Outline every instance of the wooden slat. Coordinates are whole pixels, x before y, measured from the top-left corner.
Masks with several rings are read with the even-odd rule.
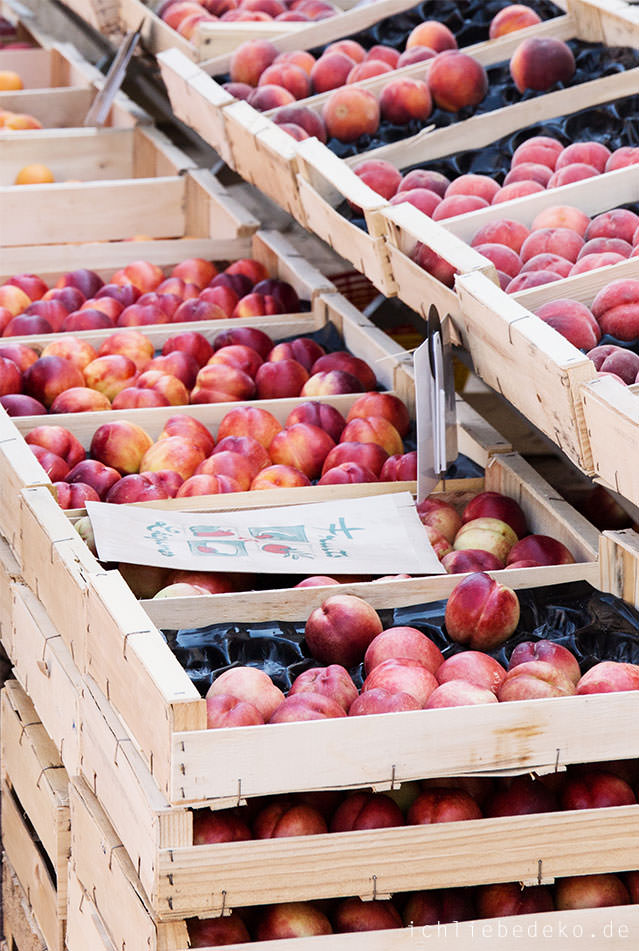
[[[89,895],[83,888],[72,869],[69,875],[69,902],[66,937],[66,943],[67,951],[116,951],[112,942]]]
[[[26,585],[14,583],[12,587],[12,619],[13,635],[11,655],[15,676],[35,707],[37,715],[55,746],[68,774],[73,775],[78,771],[80,755],[80,732],[78,712],[78,700],[81,688],[81,677],[71,658],[69,651],[51,622],[43,607]]]
[[[68,776],[55,745],[46,732],[28,696],[16,681],[8,681],[1,694],[2,702],[1,742],[2,754],[2,782],[14,790],[52,863],[56,874],[57,909],[59,917],[66,918],[67,874],[70,850],[70,821],[68,799]]]
[[[632,528],[621,531],[603,533],[600,540],[600,561],[603,590],[607,591],[624,600],[639,609],[639,536]]]
[[[13,422],[2,407],[0,413],[0,483],[2,487],[0,494],[0,531],[7,541],[18,562],[22,563],[22,543],[20,521],[19,493],[24,487],[35,485],[50,486],[51,482],[34,455],[21,438]]]
[[[6,940],[0,947],[4,951],[12,951],[16,948],[20,951],[47,951],[47,946],[30,907],[24,891],[5,853],[2,857],[2,885],[3,929]]]
[[[42,933],[49,951],[64,951],[64,919],[58,915],[58,902],[55,884],[52,880],[45,862],[37,847],[23,818],[20,809],[8,787],[3,782],[0,792],[2,807],[2,837],[4,849],[20,883],[24,890],[35,919]]]
[[[84,118],[96,94],[95,89],[85,86],[38,90],[27,90],[15,92],[0,92],[0,109],[32,115],[46,128],[68,127],[81,126]],[[12,134],[11,131],[1,131],[0,141]]]
[[[184,184],[182,177],[167,177],[151,179],[115,180],[98,184],[90,182],[64,183],[53,185],[31,185],[24,191],[10,187],[0,188],[0,243],[12,245],[39,243],[59,244],[99,240],[120,240],[132,237],[144,221],[145,233],[152,237],[176,237],[184,234],[185,223],[183,206]]]

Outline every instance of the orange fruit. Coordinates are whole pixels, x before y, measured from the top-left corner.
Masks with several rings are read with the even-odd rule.
[[[22,90],[24,87],[21,79],[17,72],[9,70],[0,70],[0,91],[9,91]]]
[[[19,185],[50,183],[55,181],[54,175],[46,165],[38,163],[34,163],[25,166],[21,169],[16,177],[14,184]]]

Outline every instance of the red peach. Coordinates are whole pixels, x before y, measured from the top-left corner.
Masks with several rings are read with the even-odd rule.
[[[315,137],[322,143],[326,142],[327,136],[325,124],[320,114],[307,107],[295,105],[280,107],[272,117],[272,121],[279,125],[280,124],[292,123],[298,125],[304,129],[310,137]]]
[[[258,87],[270,84],[279,86],[289,91],[295,100],[305,99],[310,95],[311,87],[311,79],[308,73],[300,67],[292,63],[274,63],[261,74],[258,83]]]
[[[253,704],[238,699],[229,695],[220,694],[215,696],[208,697],[206,701],[207,717],[207,729],[213,729],[240,726],[258,725],[264,723],[262,715]]]
[[[424,122],[432,112],[432,100],[429,88],[426,82],[408,77],[398,77],[388,81],[382,89],[379,100],[380,111],[383,119],[394,124],[404,125],[414,121]]]
[[[324,348],[310,338],[299,337],[292,340],[275,345],[268,355],[268,362],[276,362],[283,359],[291,359],[295,360],[299,363],[310,373],[316,360],[325,353]]]
[[[579,349],[591,350],[601,340],[601,331],[595,319],[587,308],[579,303],[561,299],[544,304],[535,312],[543,321],[553,327]]]
[[[514,776],[508,786],[500,788],[493,794],[488,803],[486,810],[487,817],[523,815],[552,812],[557,811],[558,807],[556,798],[552,791],[540,781],[535,779],[531,776]]]
[[[519,618],[519,601],[514,591],[497,583],[485,573],[478,572],[467,576],[453,590],[446,605],[445,620],[447,633],[451,639],[472,649],[489,650],[505,641],[515,631]]]
[[[241,370],[254,379],[259,368],[263,362],[261,356],[253,349],[244,345],[238,344],[228,346],[218,349],[208,361],[207,366],[222,364],[235,367]]]
[[[468,195],[452,195],[452,196],[444,198],[434,211],[432,216],[435,221],[443,220],[487,207],[489,203],[484,199],[478,196]]]
[[[592,141],[588,142],[575,142],[566,147],[559,156],[554,170],[559,170],[574,163],[581,163],[589,165],[595,168],[600,173],[604,171],[607,162],[611,154],[610,150],[601,142]]]
[[[201,298],[185,300],[175,311],[171,319],[172,323],[179,323],[195,321],[214,320],[221,320],[227,317],[225,311],[218,305],[210,301]]]
[[[183,481],[182,477],[176,472],[172,470],[160,470],[156,471],[146,471],[139,473],[147,480],[154,485],[161,487],[166,493],[169,498],[175,497],[179,488]],[[195,573],[187,573],[192,575]]]
[[[335,369],[314,372],[303,385],[299,395],[305,397],[312,397],[325,396],[343,393],[354,393],[363,391],[365,387],[359,378],[346,371]]]
[[[354,462],[371,471],[379,477],[383,466],[388,457],[387,451],[376,443],[370,442],[352,442],[342,441],[332,449],[331,449],[324,462],[322,470],[322,476],[331,469],[348,462]]]
[[[371,793],[359,791],[347,796],[338,807],[331,819],[330,832],[346,832],[358,830],[399,827],[404,825],[404,816],[398,805],[388,796],[382,793]]]
[[[268,722],[273,723],[296,722],[332,718],[346,717],[346,713],[342,706],[332,698],[318,693],[306,692],[287,697],[276,710]]]
[[[229,451],[242,455],[246,459],[254,473],[254,477],[260,471],[270,465],[270,457],[268,453],[258,441],[250,437],[240,436],[229,436],[221,439],[213,451],[213,454]]]
[[[529,228],[519,222],[509,219],[501,219],[489,223],[481,228],[474,236],[471,243],[473,247],[483,244],[490,243],[503,244],[519,254],[524,243],[530,234]]]
[[[639,690],[639,665],[610,661],[605,661],[594,665],[579,680],[576,687],[577,694],[582,695],[597,693],[612,692],[632,690]]]
[[[205,495],[223,494],[230,492],[244,491],[246,486],[230,476],[223,474],[216,475],[204,473],[198,473],[187,478],[180,486],[176,494],[176,498],[180,498]]]
[[[494,918],[525,914],[534,914],[554,911],[554,903],[551,891],[547,886],[524,887],[518,883],[504,883],[482,886],[477,889],[477,907],[480,918]]]
[[[539,534],[531,534],[520,540],[511,548],[507,558],[507,564],[524,559],[534,560],[540,565],[553,565],[574,563],[575,559],[569,550],[559,541],[551,537]]]
[[[378,477],[370,470],[354,462],[346,462],[337,466],[329,468],[323,473],[318,481],[318,485],[351,484],[362,484],[380,481]]]
[[[360,63],[364,61],[366,57],[366,49],[359,43],[350,39],[344,39],[331,43],[324,49],[324,55],[337,52],[342,53],[348,56],[356,63]]]
[[[196,385],[191,394],[191,403],[208,403],[238,401],[252,399],[256,392],[256,386],[252,378],[238,368],[224,364],[207,365],[200,370],[197,377]]]
[[[255,385],[258,399],[269,399],[293,397],[300,395],[304,385],[309,378],[309,374],[303,365],[294,359],[282,359],[275,362],[265,362],[257,370],[255,376]]]
[[[442,200],[436,193],[427,189],[420,188],[399,190],[391,199],[389,204],[396,205],[406,202],[416,207],[430,218]]]
[[[406,453],[393,455],[388,458],[383,465],[379,475],[379,481],[417,481],[417,452],[413,451]]]
[[[377,383],[374,372],[365,361],[345,351],[336,351],[320,356],[314,363],[311,369],[311,374],[336,370],[349,374],[359,380],[363,388],[367,390],[373,390]]]
[[[282,428],[281,424],[272,413],[258,407],[241,407],[230,411],[223,418],[218,428],[217,438],[220,440],[227,436],[248,436],[257,440],[267,450],[273,438]]]
[[[158,266],[147,261],[139,260],[130,263],[125,267],[117,271],[112,275],[111,282],[117,284],[133,284],[142,294],[150,291],[154,291],[164,278],[162,271]],[[99,296],[94,293],[90,296]]]
[[[58,290],[67,287],[76,287],[87,299],[96,295],[105,282],[93,271],[86,269],[78,269],[66,273],[59,278],[55,286]]]
[[[468,548],[485,550],[490,552],[505,563],[507,556],[517,541],[517,536],[509,524],[503,520],[492,517],[484,516],[475,518],[464,523],[455,537],[453,547],[457,550],[463,550]]]
[[[302,693],[322,694],[336,701],[347,713],[352,702],[358,695],[358,691],[348,671],[339,664],[333,664],[326,667],[309,668],[296,677],[287,696],[290,697]]]
[[[421,169],[415,169],[404,176],[399,187],[398,191],[409,190],[417,188],[423,188],[434,192],[443,198],[446,191],[451,183],[446,176],[438,172]]]
[[[505,288],[506,293],[513,294],[560,280],[562,274],[549,270],[539,270],[521,273],[515,278],[508,282]]]
[[[67,483],[81,483],[89,485],[97,492],[101,500],[105,499],[107,494],[114,484],[120,480],[120,473],[96,460],[83,460],[73,467],[66,477]]]
[[[5,396],[0,397],[0,403],[10,417],[17,417],[29,415],[43,415],[47,414],[46,408],[38,401],[24,394],[8,394]]]
[[[566,648],[559,644],[541,639],[537,641],[530,641],[520,642],[512,652],[509,662],[509,670],[521,663],[532,661],[544,661],[560,668],[568,678],[576,684],[581,677],[579,665],[574,655]]]
[[[260,471],[251,483],[250,490],[265,490],[282,487],[288,488],[309,486],[311,483],[309,478],[299,470],[291,466],[285,465],[271,465]]]
[[[455,268],[428,246],[418,242],[412,254],[412,258],[416,263],[444,285],[452,288],[454,286],[455,276],[458,273]]]
[[[341,901],[334,912],[333,920],[336,933],[364,932],[400,928],[402,923],[401,918],[391,901],[363,901],[359,898],[348,898]]]
[[[44,280],[37,275],[29,273],[23,273],[10,277],[5,284],[15,286],[19,288],[33,301],[40,300],[48,290],[48,287]]]
[[[201,475],[214,476],[228,476],[238,485],[238,491],[248,491],[252,481],[257,473],[247,458],[237,453],[228,450],[224,450],[210,456],[199,464],[195,472],[194,477]]]
[[[261,74],[275,59],[279,52],[273,44],[266,40],[250,40],[237,47],[231,58],[230,65],[230,77],[233,82],[241,82],[256,87]]]
[[[64,480],[70,471],[70,467],[61,457],[47,449],[37,444],[32,444],[30,448],[48,477],[54,483]]]
[[[595,238],[603,237],[608,238],[619,238],[629,243],[633,243],[633,237],[639,225],[639,216],[629,210],[619,208],[599,215],[592,219],[586,231],[585,236],[586,241]]]
[[[401,437],[393,425],[384,417],[372,416],[368,417],[357,417],[348,422],[342,434],[341,442],[375,443],[381,446],[389,456],[394,454],[403,452],[403,445]]]
[[[345,427],[346,421],[340,412],[333,405],[310,401],[299,405],[290,412],[284,424],[287,428],[297,423],[307,423],[318,426],[326,431],[337,444]]]
[[[421,709],[420,703],[410,694],[399,692],[392,692],[383,688],[376,688],[367,691],[354,700],[349,710],[349,716],[355,716],[407,711]]]
[[[639,356],[632,351],[612,345],[596,347],[587,353],[598,371],[606,371],[614,373],[618,376],[628,385],[634,383],[639,373]],[[596,512],[588,512],[589,519],[594,514],[596,518]],[[618,527],[625,527],[625,519],[624,524]]]
[[[630,146],[625,146],[616,149],[611,154],[605,165],[604,171],[608,172],[634,164],[639,163],[639,148]]]
[[[576,775],[569,776],[561,792],[561,803],[563,808],[568,810],[602,808],[636,804],[637,799],[630,785],[620,777],[597,768],[585,770]]]
[[[353,172],[363,181],[378,194],[387,199],[392,198],[397,191],[402,179],[401,174],[394,165],[384,160],[366,160],[353,166]]]
[[[189,404],[189,392],[182,382],[177,377],[159,370],[147,369],[135,379],[135,388],[140,389],[152,389],[162,394],[168,400],[169,404],[175,406]]]
[[[162,354],[165,356],[175,351],[183,352],[195,359],[199,367],[204,366],[213,354],[214,350],[212,346],[204,336],[196,331],[184,331],[186,332],[174,335],[167,339],[162,348]]]
[[[157,500],[165,500],[169,498],[168,493],[160,486],[156,486],[144,477],[138,474],[130,474],[125,476],[112,486],[105,497],[105,501],[112,504],[122,504],[142,502]]]
[[[424,709],[436,709],[498,702],[495,694],[488,690],[463,680],[451,680],[437,687],[430,696]]]
[[[156,471],[168,469],[174,470],[185,480],[191,476],[204,458],[204,451],[185,437],[181,436],[168,436],[167,438],[159,440],[149,448],[142,458],[140,464],[140,471]]]
[[[316,60],[312,54],[303,50],[293,50],[279,53],[274,62],[277,63],[292,63],[303,69],[309,76],[312,68]]]
[[[382,61],[393,67],[391,68],[396,70],[399,58],[399,52],[391,46],[382,44],[378,44],[371,47],[366,54],[366,61]]]
[[[491,553],[478,549],[467,549],[462,551],[451,551],[444,555],[441,559],[442,564],[448,573],[455,574],[459,573],[492,571],[502,569],[503,563]]]
[[[399,659],[406,660],[424,667],[431,673],[435,674],[443,663],[443,656],[440,650],[431,639],[416,628],[401,626],[386,629],[377,635],[367,648],[364,659],[364,667],[367,674],[380,664],[389,659]]]
[[[513,166],[504,179],[503,185],[506,186],[512,183],[529,181],[533,181],[537,182],[545,188],[552,175],[552,171],[547,165],[528,161],[529,162],[521,162]]]
[[[93,412],[112,409],[111,401],[103,394],[93,389],[86,387],[72,387],[58,395],[51,405],[50,409],[53,414],[83,412]]]
[[[333,137],[344,143],[354,142],[364,135],[373,135],[379,127],[380,117],[379,105],[375,96],[369,91],[350,85],[334,90],[323,107],[322,115],[329,138]]]
[[[628,890],[619,876],[612,874],[594,874],[569,877],[557,880],[555,887],[556,906],[558,911],[587,908],[611,907],[629,904],[629,897]]]
[[[438,53],[448,49],[453,50],[457,49],[457,42],[453,33],[441,22],[434,20],[426,20],[416,26],[410,34],[406,42],[406,50],[416,46],[426,46],[434,50]]]
[[[332,438],[322,429],[311,424],[297,423],[275,435],[269,447],[269,452],[273,463],[291,466],[301,471],[310,479],[318,478],[322,471],[322,467],[328,454],[335,444]]]
[[[0,347],[0,356],[10,360],[15,363],[21,373],[27,370],[32,364],[36,362],[39,356],[38,352],[24,344],[12,344],[8,343]],[[44,355],[51,355],[62,356],[63,354],[57,353]]]
[[[114,398],[111,404],[110,408],[118,410],[125,409],[146,408],[172,405],[168,398],[162,393],[154,389],[148,389],[129,386],[121,390]]]
[[[522,266],[521,273],[528,273],[532,271],[550,271],[562,277],[567,277],[574,266],[570,261],[555,254],[545,252],[533,256]]]
[[[579,255],[578,260],[585,255],[611,252],[619,254],[626,258],[629,257],[632,251],[632,245],[627,241],[620,238],[601,237],[597,237],[587,240]]]
[[[432,60],[427,76],[427,81],[433,101],[439,107],[447,111],[456,112],[463,108],[477,106],[484,98],[488,90],[488,81],[486,72],[479,62],[469,55],[454,49],[448,49],[440,53]]]
[[[72,387],[83,387],[84,381],[82,373],[72,362],[61,357],[53,356],[41,357],[30,366],[22,375],[22,388],[27,395],[31,396],[50,408],[56,397],[64,391]],[[7,365],[17,370],[16,364],[9,360],[5,360]]]
[[[452,544],[462,525],[462,520],[454,507],[444,500],[433,498],[427,498],[417,505],[417,512],[423,525],[434,528]]]
[[[364,681],[362,692],[378,688],[382,688],[393,693],[407,693],[414,697],[423,708],[432,692],[437,688],[437,682],[430,670],[409,658],[398,657],[386,659],[375,665]]]
[[[86,458],[86,453],[76,436],[67,429],[61,426],[39,426],[30,431],[24,438],[28,445],[38,445],[62,458],[70,469]]]
[[[550,206],[541,211],[534,219],[530,228],[534,231],[547,228],[568,228],[574,231],[583,238],[590,223],[590,218],[579,209],[566,205]]]
[[[327,935],[332,934],[332,927],[326,915],[317,907],[307,902],[283,902],[268,907],[262,910],[256,926],[255,936],[257,941],[272,941],[281,939],[310,937],[318,935]]]
[[[492,200],[492,204],[495,205],[533,194],[537,194],[544,191],[544,186],[537,181],[533,180],[520,180],[522,181],[512,182],[499,189]]]
[[[482,813],[477,803],[470,794],[460,789],[447,787],[443,784],[439,787],[434,787],[421,793],[410,807],[407,817],[407,824],[418,825],[469,820],[482,818]]]
[[[525,40],[517,47],[510,60],[510,72],[517,89],[522,93],[528,90],[545,91],[551,89],[557,82],[566,83],[573,77],[576,67],[574,57],[569,46],[563,41],[548,37],[533,37]]]
[[[446,198],[456,195],[476,196],[482,198],[490,205],[495,195],[499,190],[499,186],[494,180],[489,177],[484,175],[468,173],[460,176],[452,182],[447,188],[445,194]]]
[[[521,248],[520,255],[524,263],[536,255],[542,253],[552,253],[571,261],[575,262],[585,242],[578,234],[568,228],[545,228],[534,232],[525,240]]]
[[[496,660],[481,651],[467,650],[455,654],[445,660],[435,672],[438,682],[442,684],[451,681],[465,681],[496,693],[507,674],[503,666]]]
[[[92,486],[80,482],[72,484],[65,482],[60,482],[52,484],[55,491],[55,496],[59,506],[64,510],[84,508],[86,501],[100,501],[100,497],[97,492]]]
[[[348,669],[361,660],[369,644],[382,630],[382,624],[376,611],[366,602],[359,598],[348,595],[336,595],[325,600],[320,607],[311,612],[305,626],[305,636],[308,648],[314,658],[325,664],[340,664]]]
[[[563,671],[551,664],[543,661],[529,661],[520,664],[509,670],[506,677],[497,692],[498,700],[502,702],[560,696],[569,696],[575,694],[575,684],[565,675]]]
[[[584,163],[572,163],[560,169],[556,170],[548,181],[547,188],[551,189],[587,179],[592,177],[596,177],[599,173],[595,167]]]
[[[341,87],[346,83],[348,75],[355,64],[354,60],[343,52],[337,51],[329,53],[324,53],[316,62],[311,71],[310,78],[314,94],[326,92]]]
[[[393,68],[387,63],[381,60],[369,60],[367,61],[355,64],[346,77],[346,83],[349,84],[361,81],[379,75],[392,72]]]
[[[255,328],[241,327],[223,331],[216,336],[213,342],[213,348],[215,352],[225,346],[234,345],[242,345],[250,347],[258,352],[262,359],[267,360],[269,354],[274,347],[274,343],[270,336],[264,332]]]
[[[253,704],[266,722],[284,700],[284,695],[265,672],[254,667],[246,666],[237,666],[229,669],[218,676],[213,682],[207,692],[207,699],[222,694]]]
[[[489,39],[495,39],[515,31],[529,27],[541,22],[540,16],[531,8],[522,4],[512,4],[501,9],[491,20],[489,26]]]
[[[462,522],[465,523],[481,517],[497,518],[508,524],[519,538],[524,536],[527,531],[525,515],[519,504],[513,499],[498,492],[483,492],[471,499],[466,506],[462,514]]]

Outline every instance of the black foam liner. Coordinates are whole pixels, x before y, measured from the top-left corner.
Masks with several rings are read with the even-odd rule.
[[[589,583],[578,581],[539,588],[518,591],[521,615],[517,630],[500,648],[487,653],[506,666],[513,649],[523,641],[551,640],[571,650],[578,659],[582,673],[604,660],[639,664],[639,613],[617,597],[597,591]],[[233,667],[249,665],[262,668],[285,693],[301,672],[318,664],[309,653],[304,638],[304,624],[274,620],[260,623],[217,624],[195,629],[164,631],[168,644],[203,696],[216,676]],[[407,625],[417,628],[433,640],[447,658],[463,649],[449,639],[444,625],[445,599],[434,603],[379,611],[384,628]],[[363,665],[359,664],[349,671],[359,689],[364,680]]]

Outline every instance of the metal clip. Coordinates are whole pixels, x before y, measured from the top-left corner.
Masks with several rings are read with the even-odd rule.
[[[53,769],[64,769],[63,765],[58,765],[53,764],[42,768],[36,782],[36,788],[40,789],[39,788],[41,779],[43,774],[47,771]]]

